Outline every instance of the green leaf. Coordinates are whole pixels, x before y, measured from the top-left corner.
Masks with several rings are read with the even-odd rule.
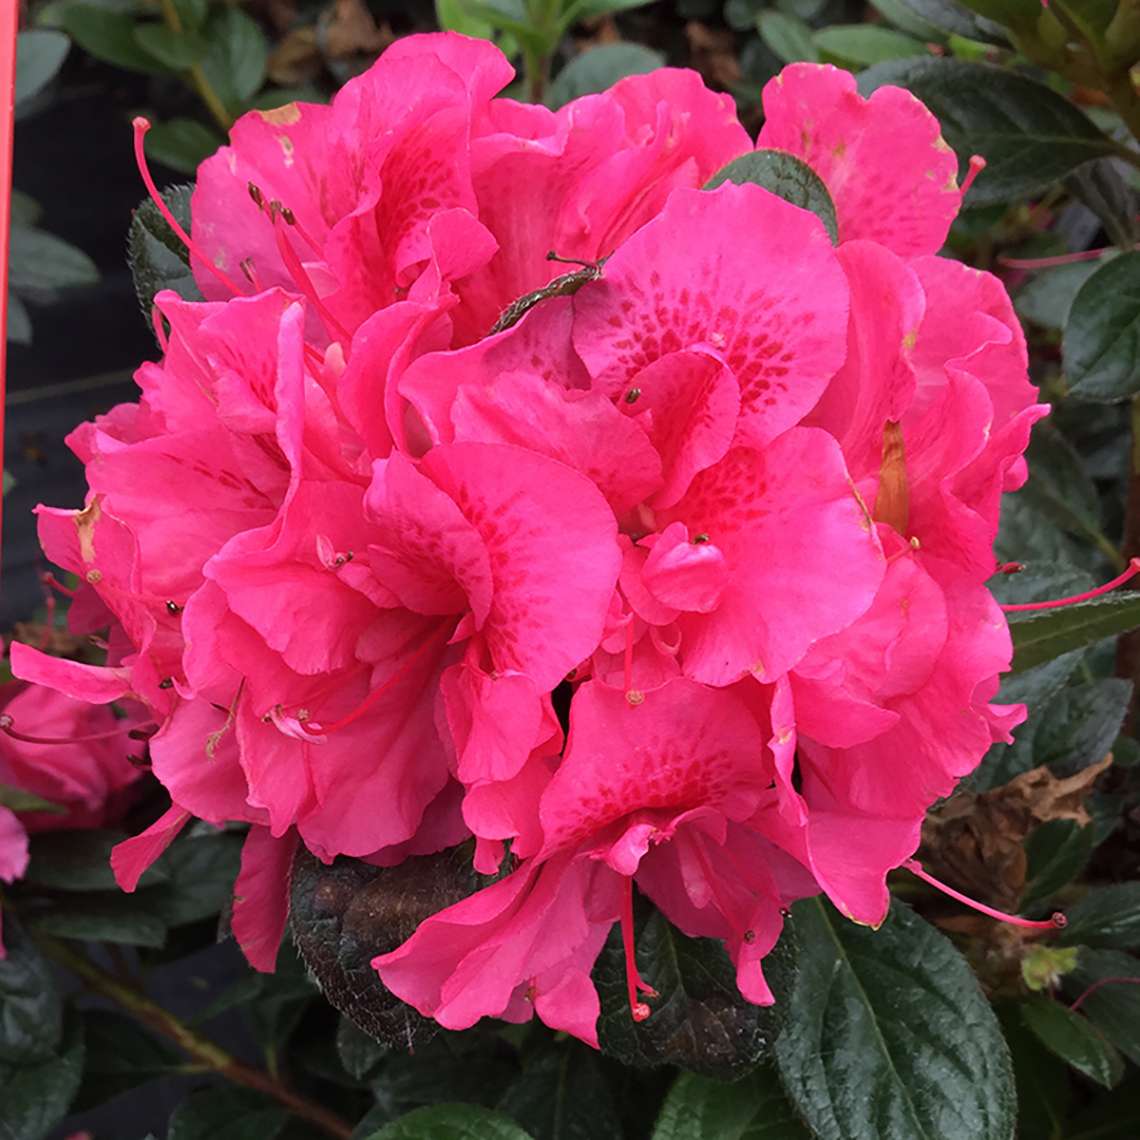
[[[110,864],[110,857],[113,846],[127,838],[125,833],[113,830],[90,829],[80,831],[48,832],[33,837],[30,848],[31,858],[25,877],[28,882],[40,886],[68,892],[111,891],[119,893]],[[149,868],[140,881],[140,886],[144,887],[165,881],[168,875],[160,866]]]
[[[8,311],[7,340],[22,345],[28,345],[32,343],[32,326],[30,316],[26,307],[16,294],[9,290],[8,295]]]
[[[818,62],[819,52],[812,38],[812,30],[805,22],[775,9],[761,12],[758,19],[759,32],[763,41],[778,58],[786,63],[801,61]]]
[[[508,1089],[497,1107],[524,1128],[537,1140],[611,1140],[622,1135],[622,1126],[615,1101],[595,1052],[579,1042],[571,1041],[524,1054],[525,1067],[522,1073]]]
[[[1125,949],[1140,946],[1140,881],[1093,888],[1077,903],[1066,910],[1068,924],[1059,938],[1063,944],[1108,949]]]
[[[373,1072],[387,1054],[387,1049],[346,1018],[342,1016],[339,1020],[336,1035],[336,1048],[340,1061],[346,1072],[358,1080],[364,1080]]]
[[[135,38],[136,20],[128,13],[109,10],[87,3],[75,3],[64,8],[60,13],[60,21],[63,28],[83,49],[96,58],[117,67],[149,74],[167,74],[170,70],[141,48]]]
[[[1081,287],[1073,303],[1063,337],[1063,366],[1071,394],[1082,399],[1105,402],[1124,401],[1140,391],[1140,252],[1127,252],[1101,266]]]
[[[27,914],[29,927],[47,934],[69,939],[158,948],[165,944],[167,929],[161,918],[154,914],[145,895],[103,894],[86,897],[74,895],[54,902],[49,908]]]
[[[1081,287],[1100,267],[1097,262],[1084,262],[1059,266],[1036,272],[1014,295],[1015,308],[1022,319],[1032,321],[1048,329],[1060,331],[1065,327],[1075,298]]]
[[[215,132],[198,121],[185,118],[176,118],[163,123],[155,124],[147,135],[149,155],[155,160],[178,172],[193,175],[201,162],[215,152],[224,142]]]
[[[435,856],[413,857],[393,868],[377,868],[343,856],[327,867],[301,848],[294,864],[291,891],[291,925],[295,945],[330,1004],[373,1037],[393,1047],[416,1048],[433,1037],[440,1028],[392,995],[381,983],[370,961],[377,955],[394,949],[410,936],[422,920],[473,892],[479,884],[470,866],[470,851],[463,846]]]
[[[914,1140],[1011,1140],[1014,1128],[1014,1092],[1009,1055],[993,1013],[968,965],[947,939],[896,900],[885,924],[877,932],[850,922],[816,898],[793,907],[794,923],[800,945],[798,979],[776,1053],[786,1092],[819,1140],[876,1140],[896,1136]]]
[[[259,1093],[237,1088],[211,1088],[191,1095],[174,1111],[166,1140],[274,1140],[283,1130],[288,1120],[287,1110]]]
[[[1110,749],[1119,731],[1130,702],[1132,683],[1118,678],[1104,678],[1090,683],[1071,686],[1054,698],[1033,727],[1032,742],[1033,766],[1046,765],[1058,776],[1069,776],[1102,759]]]
[[[1058,1140],[1063,1135],[1062,1124],[1072,1097],[1072,1085],[1065,1063],[1045,1047],[1037,1036],[1030,1031],[1022,1019],[1020,1002],[1004,1001],[994,1006],[1012,1057],[1018,1100],[1018,1134],[1028,1140]]]
[[[886,61],[928,55],[923,44],[911,36],[880,26],[865,24],[836,25],[818,30],[814,33],[813,40],[819,51],[839,60],[865,67]]]
[[[599,958],[593,975],[602,1004],[598,1027],[601,1050],[626,1065],[646,1067],[667,1064],[722,1079],[734,1079],[751,1070],[771,1050],[783,1021],[795,952],[793,938],[785,936],[764,960],[764,974],[777,999],[772,1007],[755,1006],[741,997],[736,981],[736,972],[720,940],[689,938],[674,928],[657,910],[639,907],[635,944],[637,967],[643,980],[660,995],[650,1001],[652,1015],[640,1024],[631,1018],[626,987],[625,959],[619,930],[615,927]]]
[[[84,1044],[80,1026],[77,1022],[71,1026],[57,1055],[23,1065],[0,1062],[0,1140],[42,1140],[67,1114],[81,1080],[84,1058]]]
[[[179,836],[154,868],[168,880],[159,888],[147,892],[156,912],[168,926],[174,927],[212,918],[220,913],[230,904],[240,863],[240,853],[244,836],[238,832],[220,831],[212,833]]]
[[[1047,821],[1032,831],[1025,843],[1028,864],[1027,885],[1022,895],[1021,910],[1027,910],[1049,899],[1078,876],[1087,864],[1094,848],[1095,828],[1091,826],[1082,826],[1072,819],[1056,819]]]
[[[441,29],[453,31],[475,38],[492,39],[495,32],[495,26],[492,21],[475,13],[471,0],[435,0],[436,17]]]
[[[939,57],[881,63],[860,75],[860,90],[865,94],[887,84],[907,87],[939,118],[947,143],[963,157],[978,152],[987,159],[987,167],[970,193],[970,204],[981,206],[1027,197],[1049,188],[1084,162],[1116,153],[1118,147],[1082,111],[1043,84],[992,65]]]
[[[50,1056],[59,1044],[62,1032],[62,1004],[51,968],[18,923],[6,912],[3,933],[7,954],[0,962],[0,1065],[36,1062]]]
[[[42,217],[43,211],[39,203],[31,196],[13,189],[11,200],[11,220],[13,224],[20,224],[34,227]]]
[[[265,78],[268,59],[268,45],[261,29],[254,20],[238,8],[226,5],[215,11],[207,24],[205,33],[208,48],[200,63],[204,75],[229,110],[238,111],[260,88]]]
[[[786,152],[774,149],[763,149],[746,154],[730,162],[715,174],[705,185],[704,189],[712,190],[726,182],[758,185],[795,205],[812,212],[821,219],[833,243],[838,241],[837,217],[834,204],[825,184],[805,162]]]
[[[744,1079],[729,1085],[690,1073],[680,1074],[663,1103],[651,1140],[805,1140],[812,1139],[787,1100],[774,1069],[762,1065]]]
[[[9,285],[18,291],[54,289],[95,283],[100,278],[96,266],[85,253],[59,238],[42,230],[13,224],[11,231]]]
[[[432,1106],[416,1110],[371,1134],[366,1140],[533,1140],[530,1136],[506,1116],[488,1109],[468,1104]]]
[[[947,37],[944,29],[925,18],[904,0],[871,0],[872,7],[877,11],[892,25],[914,37],[923,43],[944,42]]]
[[[67,807],[54,803],[20,788],[0,783],[0,806],[15,812],[41,812],[55,814],[66,814]]]
[[[201,60],[206,53],[207,44],[204,38],[192,32],[186,31],[177,32],[162,23],[151,22],[137,25],[134,32],[136,41],[143,51],[171,70],[186,70]]]
[[[1088,1020],[1052,999],[1042,996],[1034,996],[1022,1003],[1021,1014],[1024,1021],[1048,1049],[1074,1068],[1106,1088],[1113,1088],[1123,1078],[1124,1064],[1119,1054],[1091,1024]]]
[[[86,1010],[83,1015],[87,1055],[82,1084],[73,1107],[75,1111],[82,1111],[101,1104],[134,1087],[184,1069],[185,1063],[180,1053],[161,1039],[145,1031],[132,1019],[121,1014],[102,1010]]]
[[[128,260],[138,301],[145,317],[149,321],[155,294],[164,289],[172,289],[185,300],[198,301],[203,299],[191,272],[188,252],[152,202],[145,199],[134,211],[128,235]],[[182,184],[163,191],[163,200],[181,225],[189,232],[190,222],[190,203],[194,186]]]
[[[32,30],[19,33],[17,40],[15,102],[17,106],[39,93],[57,74],[69,51],[70,42],[65,34],[51,30]]]
[[[956,0],[900,0],[901,5],[908,9],[918,18],[945,33],[963,37],[970,40],[1002,44],[1009,42],[1001,25],[978,15]],[[917,30],[900,25],[903,30],[918,34]]]
[[[1129,184],[1127,169],[1121,159],[1104,159],[1084,165],[1066,180],[1066,187],[1102,221],[1109,239],[1114,245],[1126,249],[1135,245],[1140,238],[1140,190]]]
[[[563,67],[549,87],[547,105],[555,109],[581,96],[605,91],[619,80],[628,76],[648,73],[665,65],[665,58],[662,54],[636,43],[621,42],[602,45],[579,54]]]
[[[1123,1053],[1135,1064],[1140,1065],[1140,960],[1124,952],[1081,948],[1076,969],[1066,975],[1063,982],[1065,995],[1070,1001],[1080,1000],[1079,1010]]]
[[[1051,660],[1071,651],[1089,646],[1105,638],[1124,633],[1140,625],[1140,591],[1122,591],[1117,593],[1055,609],[1022,615],[1011,615],[1010,628],[1014,646],[1013,670],[1019,672]]]

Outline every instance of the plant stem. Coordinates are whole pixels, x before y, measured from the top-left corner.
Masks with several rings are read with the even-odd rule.
[[[274,1077],[237,1059],[141,992],[108,973],[60,941],[40,936],[37,941],[46,955],[76,974],[95,992],[112,1001],[137,1020],[173,1042],[205,1070],[215,1073],[232,1082],[260,1092],[276,1100],[296,1116],[309,1122],[339,1140],[349,1140],[353,1130],[351,1125],[332,1112],[292,1091]]]
[[[1130,471],[1126,500],[1122,553],[1127,560],[1140,555],[1140,396],[1134,396],[1131,405],[1131,428]],[[1116,659],[1116,672],[1118,676],[1133,682],[1134,688],[1130,711],[1125,725],[1126,731],[1134,725],[1137,707],[1137,690],[1140,686],[1140,630],[1134,630],[1121,636],[1117,646]]]
[[[228,133],[234,121],[221,99],[198,64],[191,64],[187,72],[190,81],[217,124],[224,133]],[[169,28],[177,34],[182,34],[184,30],[179,14],[173,0],[161,0],[161,4],[164,21]]]

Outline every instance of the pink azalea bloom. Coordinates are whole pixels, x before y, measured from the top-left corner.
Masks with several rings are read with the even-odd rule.
[[[763,94],[765,122],[758,139],[758,147],[785,151],[804,160],[825,182],[837,209],[840,240],[870,239],[905,257],[938,252],[963,198],[957,183],[958,158],[941,137],[938,121],[917,98],[901,88],[885,86],[866,99],[857,93],[855,76],[832,65],[797,63],[787,67],[766,85]]]
[[[0,786],[34,796],[54,806],[52,810],[13,810],[0,804],[0,882],[12,883],[23,875],[28,861],[28,835],[43,831],[100,827],[115,822],[127,806],[126,791],[142,773],[132,760],[143,748],[127,736],[137,719],[119,719],[109,710],[39,685],[14,682],[0,686]],[[0,930],[0,959],[5,954]]]
[[[485,1015],[523,1021],[534,1012],[547,1024],[597,1046],[598,998],[588,974],[612,925],[620,921],[626,941],[630,1005],[637,1019],[650,1015],[637,993],[650,991],[639,979],[632,958],[632,886],[634,878],[673,922],[691,935],[723,937],[737,965],[740,990],[751,1002],[772,1003],[759,962],[779,937],[782,907],[816,888],[804,869],[743,823],[770,807],[772,772],[765,755],[763,728],[740,695],[678,678],[634,706],[620,693],[592,681],[579,689],[572,704],[570,741],[560,766],[540,798],[539,809],[545,840],[541,850],[504,878],[423,922],[407,943],[373,962],[386,986],[424,1014],[453,1029],[466,1028]]]

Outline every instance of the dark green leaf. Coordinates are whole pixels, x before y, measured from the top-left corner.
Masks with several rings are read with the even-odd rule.
[[[202,161],[213,153],[223,144],[223,140],[209,128],[194,119],[176,118],[154,126],[148,134],[148,149],[153,159],[181,173],[193,175]]]
[[[11,201],[11,219],[13,223],[30,226],[35,226],[43,215],[43,208],[36,199],[17,190],[13,190]]]
[[[785,63],[801,61],[818,62],[819,53],[812,38],[812,30],[805,22],[775,9],[760,13],[758,25],[761,38],[776,56]]]
[[[744,155],[728,163],[707,182],[704,188],[710,191],[726,182],[758,185],[799,207],[809,210],[821,219],[833,243],[838,241],[837,219],[834,204],[824,183],[806,163],[791,154],[773,149],[763,149]]]
[[[524,1128],[537,1140],[619,1140],[622,1129],[615,1102],[595,1052],[576,1041],[569,1041],[525,1056],[525,1069],[507,1091],[497,1107]]]
[[[848,922],[820,900],[809,900],[792,909],[799,943],[799,974],[790,1005],[787,1024],[776,1051],[786,1091],[819,1140],[881,1140],[886,1136],[925,1140],[1009,1140],[1014,1130],[1014,1093],[1010,1059],[995,1018],[965,960],[944,937],[898,902],[878,932]]]
[[[180,1053],[161,1039],[148,1033],[129,1017],[105,1010],[87,1010],[83,1015],[87,1057],[82,1084],[73,1110],[80,1111],[97,1106],[131,1088],[183,1069],[186,1065]]]
[[[1023,321],[1027,320],[1059,332],[1064,328],[1076,296],[1082,286],[1099,268],[1098,262],[1093,261],[1057,266],[1032,274],[1029,279],[1014,295],[1015,308]]]
[[[411,1048],[431,1039],[439,1028],[388,992],[371,966],[371,959],[402,944],[425,918],[471,893],[478,887],[466,847],[432,856],[409,858],[397,867],[380,869],[343,857],[326,867],[301,848],[294,866],[291,895],[291,925],[295,944],[329,1002],[364,1031],[391,1046]]]
[[[1053,999],[1042,996],[1034,996],[1022,1003],[1021,1012],[1025,1023],[1050,1050],[1072,1067],[1106,1088],[1114,1087],[1123,1076],[1124,1064],[1119,1054],[1091,1024],[1087,1019],[1071,1011]]]
[[[135,26],[135,39],[143,51],[171,70],[185,70],[201,60],[207,49],[207,44],[201,36],[189,31],[177,32],[162,23],[146,23]]]
[[[723,1079],[733,1079],[749,1071],[770,1052],[783,1020],[794,958],[794,939],[786,935],[764,961],[764,974],[777,999],[772,1007],[755,1006],[741,997],[736,981],[736,972],[720,940],[688,938],[670,925],[660,913],[652,909],[646,921],[641,907],[635,941],[637,966],[643,980],[660,995],[650,1001],[652,1015],[641,1023],[632,1020],[627,997],[625,963],[620,931],[615,927],[598,960],[594,976],[601,1000],[599,1039],[603,1052],[628,1065],[649,1066],[668,1064]]]
[[[128,240],[128,261],[140,306],[148,322],[155,294],[164,289],[172,289],[185,300],[201,300],[202,296],[193,278],[186,249],[151,201],[145,200],[135,210],[130,226]],[[169,188],[162,193],[164,201],[180,224],[189,232],[190,222],[190,203],[193,187],[188,184]]]
[[[1021,909],[1026,910],[1049,899],[1058,891],[1076,878],[1087,864],[1094,848],[1095,828],[1081,825],[1070,819],[1054,819],[1046,822],[1035,829],[1025,842],[1028,865],[1026,890],[1022,894]]]
[[[0,1062],[0,1140],[42,1140],[66,1115],[80,1083],[84,1058],[84,1045],[80,1027],[77,1021],[67,1032],[58,1055],[21,1065]]]
[[[1084,162],[1114,154],[1117,146],[1078,108],[1041,83],[991,65],[941,58],[884,62],[861,74],[860,87],[864,94],[889,84],[906,87],[922,100],[940,120],[947,143],[963,157],[978,152],[987,159],[987,167],[970,194],[971,205],[985,205],[1028,196],[1047,189]]]
[[[1140,238],[1140,195],[1128,182],[1127,168],[1121,160],[1104,159],[1084,165],[1066,180],[1066,187],[1089,209],[1098,217],[1104,226],[1109,239],[1114,245],[1125,248],[1135,245]]]
[[[272,1140],[282,1132],[288,1119],[288,1113],[284,1108],[260,1094],[240,1088],[212,1088],[191,1095],[175,1111],[170,1122],[167,1140]]]
[[[11,232],[9,284],[12,288],[21,291],[54,289],[94,283],[99,279],[98,271],[94,263],[84,252],[57,237],[42,230],[13,224]]]
[[[155,74],[169,73],[169,69],[140,47],[135,37],[136,20],[126,12],[108,11],[92,4],[76,3],[64,8],[60,15],[62,27],[85,51],[104,62],[129,70]]]
[[[62,1005],[51,968],[18,923],[6,912],[3,933],[7,954],[0,962],[0,1063],[30,1063],[49,1057],[59,1043],[62,1031]]]
[[[1026,670],[1074,650],[1094,644],[1104,638],[1124,633],[1140,625],[1140,592],[1122,591],[1117,593],[1060,608],[1023,615],[1012,615],[1010,626],[1015,650],[1012,668],[1016,671]]]
[[[128,837],[122,831],[91,829],[82,831],[48,832],[33,837],[30,848],[31,858],[25,877],[29,883],[62,891],[119,891],[109,861],[112,848]],[[156,866],[149,869],[140,881],[140,887],[145,887],[166,881],[168,876],[164,869]]]
[[[1108,949],[1125,949],[1140,946],[1140,881],[1093,888],[1077,903],[1066,910],[1068,925],[1061,934],[1063,944]]]
[[[155,866],[168,880],[158,889],[148,892],[157,913],[168,926],[180,926],[216,916],[229,905],[240,863],[240,852],[244,837],[239,832],[220,832],[180,836]]]
[[[1104,758],[1120,730],[1131,696],[1131,682],[1116,678],[1105,679],[1067,688],[1046,709],[1034,731],[1033,747],[1035,765],[1047,765],[1059,776],[1069,776]]]
[[[8,314],[7,339],[12,342],[24,345],[31,344],[33,331],[30,316],[26,307],[16,294],[8,290]]]
[[[648,73],[664,65],[666,59],[660,53],[635,43],[622,42],[602,45],[580,54],[563,67],[550,86],[547,102],[550,107],[557,108],[581,96],[604,91],[621,79],[631,75]]]
[[[1068,1122],[1064,1134],[1065,1140],[1135,1140],[1140,1134],[1140,1083],[1131,1080],[1111,1094],[1100,1096]]]
[[[209,0],[172,0],[184,28],[195,30],[201,28],[206,21],[209,10]]]
[[[67,55],[70,45],[68,37],[57,31],[47,30],[31,30],[20,33],[17,39],[15,102],[17,106],[40,92],[55,76]]]
[[[215,11],[207,24],[205,34],[209,45],[200,65],[204,74],[225,105],[232,111],[238,111],[258,90],[264,81],[268,58],[268,46],[263,32],[253,19],[238,8],[226,5]]]
[[[1028,1029],[1021,1016],[1020,1002],[1005,1001],[994,1006],[1012,1057],[1018,1101],[1018,1134],[1028,1140],[1059,1140],[1063,1134],[1061,1126],[1072,1098],[1071,1082],[1064,1062],[1045,1047],[1037,1036]]]
[[[341,1017],[338,1023],[336,1038],[337,1053],[346,1072],[358,1080],[366,1079],[388,1052],[385,1047],[371,1037],[346,1018]]]
[[[1034,434],[1027,452],[1031,476],[1021,495],[1053,522],[1082,540],[1101,538],[1100,523],[1100,507],[1096,486],[1087,472],[1081,455],[1060,431],[1048,424],[1042,424]]]
[[[0,806],[15,812],[40,812],[52,814],[66,814],[67,808],[44,799],[39,796],[16,787],[0,783]]]
[[[813,39],[816,46],[821,52],[836,59],[864,67],[886,61],[927,55],[925,47],[921,42],[905,34],[878,25],[854,24],[829,26],[814,33]]]
[[[441,29],[453,31],[476,38],[492,39],[495,32],[495,26],[493,22],[476,14],[471,0],[435,0],[436,17]]]
[[[889,24],[910,35],[915,37],[923,43],[944,42],[947,37],[945,31],[921,15],[904,0],[871,0],[871,6],[883,16]]]
[[[152,912],[145,895],[108,894],[85,897],[73,895],[55,902],[47,909],[29,913],[28,922],[31,927],[44,933],[75,940],[96,941],[156,948],[164,945],[167,929],[161,918]]]
[[[1124,952],[1081,948],[1076,969],[1066,975],[1063,982],[1065,995],[1071,1001],[1080,1001],[1079,1010],[1123,1053],[1134,1063],[1140,1065],[1140,960]]]
[[[527,1133],[506,1116],[488,1109],[467,1104],[433,1106],[419,1109],[371,1134],[366,1140],[532,1140]]]
[[[978,15],[956,0],[900,0],[900,3],[922,20],[946,33],[953,34],[971,40],[1002,44],[1008,43],[1007,37],[1001,25]],[[903,29],[918,35],[916,30],[900,24]]]
[[[1073,303],[1063,337],[1063,365],[1071,394],[1082,399],[1109,402],[1124,401],[1140,391],[1140,252],[1125,253],[1101,266],[1082,286]]]
[[[430,1105],[459,1102],[495,1107],[517,1077],[519,1069],[515,1054],[501,1037],[476,1030],[461,1034],[443,1032],[422,1047],[416,1046],[414,1053],[395,1049],[369,1083],[376,1102],[377,1123],[388,1123],[415,1109]]]
[[[786,1099],[774,1069],[762,1066],[744,1079],[729,1085],[690,1073],[680,1074],[661,1108],[651,1140],[810,1140],[810,1135]]]

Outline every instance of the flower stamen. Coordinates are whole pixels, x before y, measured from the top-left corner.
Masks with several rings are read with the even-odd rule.
[[[626,971],[627,993],[632,1019],[636,1022],[643,1022],[651,1016],[651,1010],[648,1004],[639,999],[639,991],[650,997],[658,997],[658,993],[641,979],[636,964],[633,915],[633,882],[631,877],[626,877],[622,900],[621,929]]]
[[[1002,605],[1001,609],[1006,613],[1017,612],[1024,612],[1057,608],[1093,599],[1106,593],[1125,583],[1140,572],[1140,558],[1133,558],[1125,571],[1110,581],[1089,591],[1059,599],[1041,602]]]
[[[925,870],[917,860],[909,859],[902,863],[902,867],[947,896],[989,917],[1021,928],[1046,931],[1064,928],[1067,924],[1067,917],[1059,911],[1052,914],[1049,919],[1037,921],[1006,913],[979,902],[943,883]]]

